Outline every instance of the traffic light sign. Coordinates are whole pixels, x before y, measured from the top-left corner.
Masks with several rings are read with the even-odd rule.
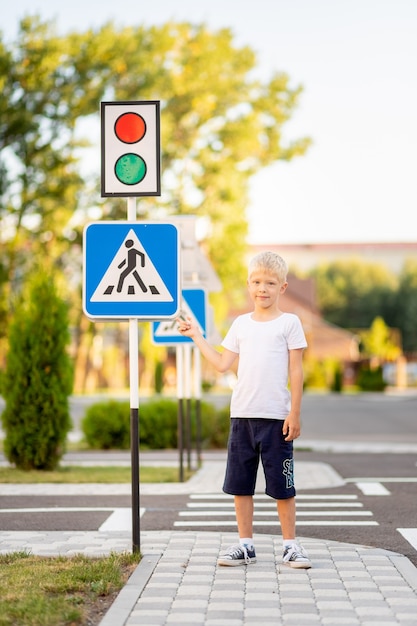
[[[101,193],[102,197],[111,196],[125,197],[134,196],[155,196],[161,194],[160,175],[160,101],[130,101],[125,102],[101,102],[101,132],[102,136],[101,149],[102,168],[101,185]]]

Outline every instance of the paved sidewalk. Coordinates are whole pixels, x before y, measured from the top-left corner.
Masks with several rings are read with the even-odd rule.
[[[257,563],[248,566],[218,567],[216,563],[218,554],[236,541],[236,533],[173,531],[141,532],[142,560],[99,626],[162,626],[171,624],[199,626],[305,626],[320,625],[339,626],[417,626],[417,569],[404,555],[365,546],[306,538],[300,538],[314,565],[311,570],[293,570],[281,564],[282,538],[278,535],[255,534]],[[38,555],[74,554],[79,553],[95,556],[117,551],[132,551],[131,532],[4,532],[0,533],[0,553],[27,549]],[[210,492],[221,489],[225,461],[220,458],[204,462],[203,467],[188,483],[170,485],[141,485],[141,492],[164,494]],[[297,462],[296,467],[297,488],[324,488],[343,484],[342,478],[327,464]],[[29,485],[30,493],[54,494],[61,493],[97,493],[97,485],[67,485]],[[23,485],[0,485],[0,495],[25,493],[28,487]],[[117,486],[101,485],[101,493],[111,493]],[[263,491],[261,480],[256,491]]]
[[[175,624],[200,626],[272,626],[291,624],[295,626],[328,625],[402,625],[415,626],[417,622],[417,570],[406,557],[386,551],[351,545],[307,539],[301,540],[313,561],[313,568],[309,570],[293,570],[281,564],[282,544],[281,538],[268,535],[255,535],[257,563],[249,566],[227,567],[215,566],[218,552],[237,540],[235,533],[144,533],[142,549],[143,559],[135,574],[133,599],[140,593],[133,607],[123,614],[123,595],[112,607],[100,626],[140,626]]]

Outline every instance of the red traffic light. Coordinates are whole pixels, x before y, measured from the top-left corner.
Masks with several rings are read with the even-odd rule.
[[[122,114],[118,117],[115,123],[114,131],[118,139],[124,143],[131,144],[138,142],[143,138],[146,132],[146,123],[142,116],[137,113],[130,112]]]

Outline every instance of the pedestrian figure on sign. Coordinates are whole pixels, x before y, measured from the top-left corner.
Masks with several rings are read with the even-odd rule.
[[[124,280],[131,273],[144,293],[148,290],[140,277],[136,269],[139,256],[142,269],[145,265],[145,255],[140,251],[134,248],[133,249],[134,242],[131,238],[125,242],[125,246],[128,250],[127,255],[127,259],[124,259],[118,266],[119,269],[126,265],[127,260],[127,266],[120,275],[117,288],[118,294],[122,291]]]

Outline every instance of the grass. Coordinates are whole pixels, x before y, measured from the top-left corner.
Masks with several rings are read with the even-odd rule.
[[[89,557],[80,554],[70,557],[39,557],[24,551],[0,555],[0,626],[98,626],[140,560],[140,555],[125,553],[118,554],[114,553],[104,557]],[[131,483],[131,467],[109,466],[63,466],[54,471],[25,471],[8,467],[0,467],[0,483],[107,483]],[[140,467],[140,481],[149,483],[178,482],[179,470],[175,467]],[[189,479],[193,472],[184,469],[184,479]]]
[[[98,626],[140,560],[140,555],[131,553],[112,554],[104,557],[89,557],[80,554],[70,557],[39,557],[24,551],[0,555],[0,626]],[[109,466],[64,466],[52,471],[25,471],[10,467],[0,467],[0,483],[26,484],[31,483],[131,483],[131,467]],[[145,483],[178,482],[179,476],[178,467],[140,467],[140,481]],[[193,472],[184,469],[184,477],[187,481]]]
[[[130,467],[111,466],[96,466],[92,467],[78,466],[64,466],[52,471],[43,471],[37,470],[25,471],[10,467],[0,467],[0,483],[12,483],[16,484],[37,483],[69,483],[73,484],[78,483],[131,483],[131,471]],[[140,467],[140,482],[147,483],[171,483],[179,481],[179,469],[176,467],[149,467]],[[191,476],[193,472],[184,469],[184,477],[187,481]]]
[[[16,552],[0,555],[0,626],[97,626],[140,560],[140,555],[124,553],[119,554],[113,553],[108,556],[95,558],[79,555],[71,557],[39,557],[26,552]]]

